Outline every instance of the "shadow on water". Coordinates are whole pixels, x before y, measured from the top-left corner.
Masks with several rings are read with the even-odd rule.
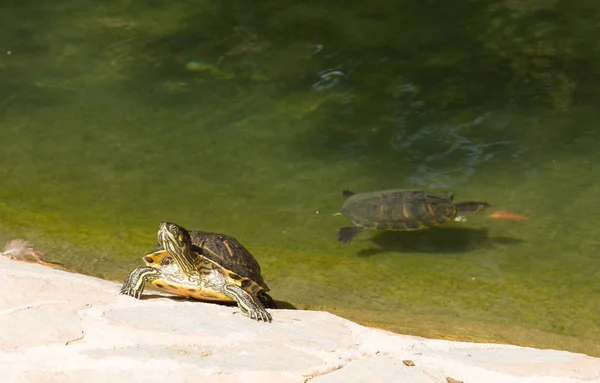
[[[368,257],[383,253],[391,252],[414,253],[434,253],[445,254],[464,253],[497,246],[504,246],[517,245],[526,241],[509,237],[490,237],[488,228],[440,228],[436,227],[427,230],[419,231],[409,231],[399,232],[387,231],[376,234],[373,239],[373,243],[380,247],[377,249],[364,249],[359,251],[358,255],[361,257]]]

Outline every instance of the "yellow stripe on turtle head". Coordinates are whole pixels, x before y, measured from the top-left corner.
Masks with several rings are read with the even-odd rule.
[[[189,233],[183,228],[173,223],[165,222],[161,222],[158,233],[158,242],[173,258],[183,273],[189,276],[194,273],[195,267],[196,256],[193,252],[191,240]]]

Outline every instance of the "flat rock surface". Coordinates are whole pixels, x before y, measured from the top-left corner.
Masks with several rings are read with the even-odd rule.
[[[271,310],[273,323],[260,323],[243,316],[237,308],[165,297],[146,290],[142,300],[118,295],[120,285],[100,279],[0,257],[0,276],[4,282],[0,294],[0,369],[2,382],[167,382],[306,382],[323,383],[346,382],[391,382],[432,383],[447,382],[448,377],[464,383],[513,383],[600,382],[600,359],[562,351],[533,349],[507,345],[454,342],[400,335],[365,327],[325,312],[289,310]],[[411,360],[415,366],[406,366],[405,360]]]

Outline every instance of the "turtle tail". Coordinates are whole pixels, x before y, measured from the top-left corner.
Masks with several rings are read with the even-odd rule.
[[[455,206],[457,210],[457,212],[461,213],[466,212],[470,213],[471,212],[476,212],[485,210],[491,206],[489,203],[485,202],[459,202],[461,203],[456,203]]]

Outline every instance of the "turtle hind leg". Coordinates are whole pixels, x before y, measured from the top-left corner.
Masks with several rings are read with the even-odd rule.
[[[272,309],[276,309],[277,307],[276,303],[270,295],[264,291],[262,291],[257,294],[259,296],[258,297],[265,307],[266,308]]]
[[[131,272],[125,279],[119,294],[127,295],[135,298],[139,300],[144,289],[146,282],[149,282],[157,278],[160,273],[159,269],[147,266],[143,266],[145,267],[140,267]]]
[[[237,303],[243,314],[254,320],[267,322],[271,322],[272,320],[271,314],[267,312],[264,305],[258,297],[254,296],[235,284],[227,283],[222,288],[222,293],[232,299]]]
[[[336,235],[338,240],[343,244],[347,244],[351,242],[352,240],[356,235],[364,230],[364,228],[357,226],[353,226],[355,227],[344,227],[339,230]]]

